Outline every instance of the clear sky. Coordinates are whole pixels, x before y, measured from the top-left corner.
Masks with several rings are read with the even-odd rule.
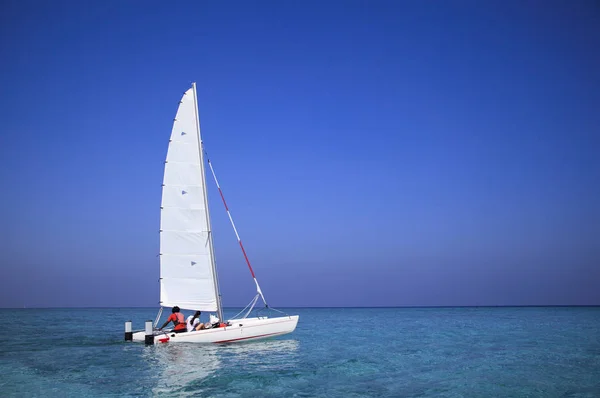
[[[600,304],[600,8],[596,1],[263,1],[257,2],[39,1],[7,0],[0,5],[0,183],[0,306],[155,306],[158,302],[159,211],[163,166],[172,122],[180,96],[197,80],[203,138],[266,298],[274,306],[525,305],[530,304]],[[209,194],[224,306],[246,305],[255,289],[213,184]]]

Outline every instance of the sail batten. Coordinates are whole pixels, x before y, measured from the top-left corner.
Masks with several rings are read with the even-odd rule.
[[[161,272],[160,287],[160,300],[162,306],[205,311],[218,311],[218,290],[215,280],[214,253],[210,236],[210,224],[206,199],[206,188],[202,162],[199,128],[194,91],[191,87],[184,95],[179,105],[176,117],[174,121],[165,164],[161,208],[160,247],[160,268]]]

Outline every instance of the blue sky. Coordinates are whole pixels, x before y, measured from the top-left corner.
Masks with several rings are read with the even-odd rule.
[[[0,143],[1,159],[0,306],[152,306],[158,303],[158,231],[163,162],[178,101],[192,81],[197,81],[203,137],[265,296],[273,306],[343,306],[600,304],[600,8],[592,1],[519,2],[515,1],[400,1],[126,2],[4,1],[0,13]],[[209,195],[224,305],[244,305],[253,296],[253,284],[213,185]]]

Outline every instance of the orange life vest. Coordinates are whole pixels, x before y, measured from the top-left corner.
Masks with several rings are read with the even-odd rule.
[[[175,325],[174,329],[176,330],[187,329],[183,314],[179,312],[172,314],[175,315],[176,321],[173,322]]]

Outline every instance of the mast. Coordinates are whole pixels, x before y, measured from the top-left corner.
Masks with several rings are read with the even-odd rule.
[[[194,103],[196,122],[196,126],[198,141],[198,146],[200,162],[202,181],[204,187],[204,202],[206,211],[207,229],[211,255],[211,263],[213,274],[213,280],[216,292],[217,311],[220,322],[224,321],[217,273],[215,255],[213,241],[208,203],[208,198],[206,186],[206,180],[204,164],[203,149],[202,151],[203,144],[201,138],[199,120],[198,102],[197,99],[196,82],[192,83],[194,98]]]

